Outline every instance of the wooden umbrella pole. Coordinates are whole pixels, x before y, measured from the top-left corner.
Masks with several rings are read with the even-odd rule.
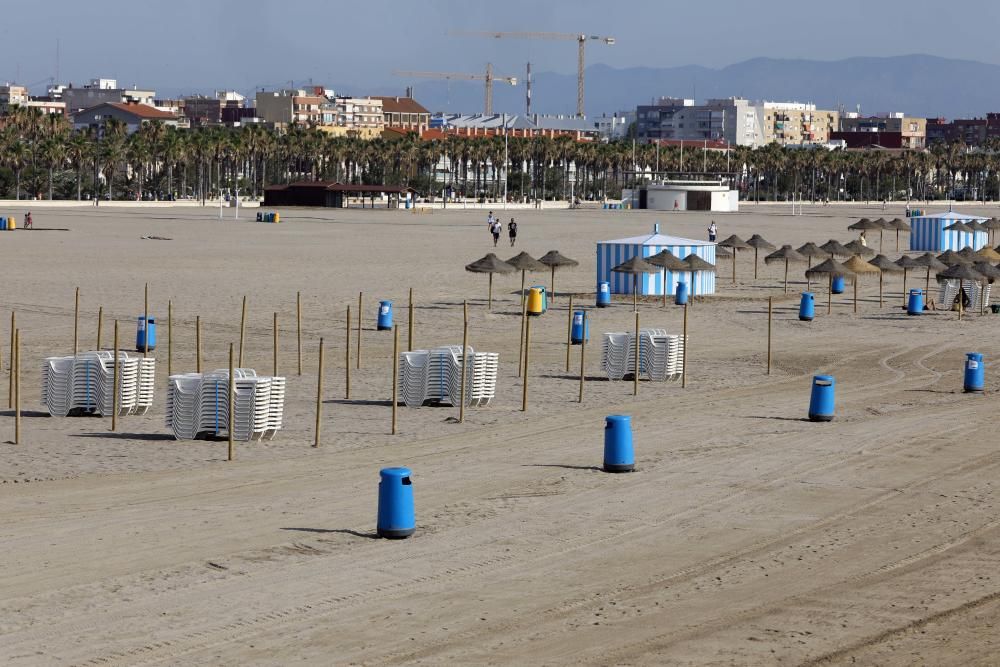
[[[10,342],[9,363],[10,372],[9,377],[8,409],[14,409],[14,403],[15,381],[14,374],[15,352],[16,312],[12,310],[11,315]]]
[[[526,319],[525,328],[524,363],[522,382],[522,411],[526,413],[528,402],[528,384],[530,341],[530,327],[531,319]]]
[[[239,344],[238,361],[238,368],[244,368],[244,356],[245,334],[247,307],[247,299],[244,294],[242,302],[241,317]]]
[[[172,373],[172,300],[168,300],[167,340],[167,349],[168,357],[167,362],[168,378]]]
[[[662,307],[666,308],[667,302],[666,272],[665,266],[662,275]]]
[[[571,337],[572,331],[573,309],[573,294],[571,293],[569,297],[568,314],[567,322],[566,359],[565,369],[568,374],[570,368],[570,356],[572,341]]]
[[[856,315],[857,311],[857,298],[858,278],[856,275],[854,279],[853,292],[853,311]]]
[[[234,438],[235,424],[235,380],[234,357],[234,346],[230,342],[229,349],[229,365],[228,388],[228,424],[227,428],[228,434],[227,461],[233,461],[235,458],[235,442]]]
[[[323,389],[324,365],[324,339],[321,337],[319,341],[318,358],[317,383],[317,392],[315,413],[314,436],[314,440],[313,447],[319,447],[321,440],[322,399]]]
[[[521,299],[522,311],[524,307],[526,299],[525,288],[526,270],[522,269],[521,292]]]
[[[736,282],[736,259],[737,249],[734,247],[732,250],[733,255],[732,270],[732,282],[735,286]]]
[[[828,315],[832,314],[832,283],[833,275],[831,272],[828,276],[828,283],[829,281],[828,290]]]
[[[581,342],[580,359],[580,378],[578,402],[582,404],[584,391],[585,375],[585,352],[587,340],[586,332],[587,328],[586,311],[583,311],[583,316],[582,323],[584,335]]]
[[[633,298],[634,312],[638,312],[637,309],[637,284],[638,278],[637,274],[633,274]]]
[[[754,280],[758,280],[758,255],[759,249],[755,247],[754,250],[755,254],[754,259]]]
[[[119,324],[116,318],[114,322],[113,347],[113,386],[112,425],[111,429],[113,432],[117,430],[117,424],[119,408],[120,388],[119,390],[120,378],[119,343]]]
[[[493,274],[492,272],[488,274],[488,311],[492,313],[492,302],[493,280]]]
[[[361,340],[362,336],[363,304],[363,292],[359,292],[358,302],[357,323],[356,360],[356,368],[361,369]]]
[[[925,286],[924,297],[925,295],[925,300],[929,300],[929,280],[931,269],[928,265],[927,269]]]
[[[14,370],[13,374],[15,378],[14,387],[15,432],[14,444],[19,445],[21,441],[20,437],[21,429],[21,393],[20,370],[20,331],[16,329],[15,334]]]
[[[903,273],[903,283],[902,287],[903,297],[903,304],[905,308],[907,305],[907,299],[908,297],[906,288],[907,276],[908,269],[904,268]]]
[[[550,281],[551,289],[551,298],[554,302],[555,296],[555,289],[554,284],[555,268],[554,264],[551,268],[551,277]]]
[[[684,303],[683,328],[683,339],[682,362],[682,388],[686,388],[687,367],[688,347],[688,304]]]
[[[296,323],[297,345],[297,351],[298,375],[302,376],[302,339],[301,316],[301,292],[297,290],[296,299]]]
[[[769,297],[768,306],[768,326],[767,349],[767,374],[771,375],[772,346],[772,329],[773,307],[773,297]]]
[[[896,250],[898,253],[899,249],[899,234],[900,230],[898,228],[896,231]]]
[[[524,349],[526,325],[527,316],[526,313],[526,301],[522,301],[521,316],[520,338],[519,345],[518,373],[518,377],[523,376],[523,369]]]
[[[463,301],[463,330],[462,359],[461,378],[459,423],[464,423],[466,402],[468,355],[468,312],[467,301]]]
[[[99,351],[101,348],[102,340],[103,318],[103,305],[99,309],[98,317],[97,336],[96,345],[95,349]]]
[[[201,320],[199,314],[196,318],[196,372],[200,374],[202,371],[202,361],[201,328]]]
[[[640,317],[638,312],[635,312],[635,319],[634,358],[633,385],[633,396],[637,396],[638,392],[640,369],[640,340],[639,336],[640,328]]]
[[[347,306],[346,319],[346,331],[345,354],[345,399],[350,399],[351,389],[351,339],[351,306]]]
[[[274,311],[273,316],[273,376],[278,376],[279,372],[279,340],[278,317],[278,313]]]
[[[414,312],[413,289],[411,286],[409,289],[408,320],[408,340],[407,351],[413,351],[414,320]]]
[[[79,314],[79,298],[80,292],[79,287],[76,287],[75,292],[74,322],[73,345],[73,351],[74,357],[78,352],[78,336]]]
[[[148,281],[144,286],[144,334],[143,355],[144,357],[148,356],[150,331],[149,330],[149,312]]]
[[[392,397],[391,434],[395,435],[397,431],[398,387],[399,332],[397,324],[393,328],[394,333],[392,363]]]
[[[788,274],[789,262],[787,258],[785,261],[784,285],[784,293],[788,293]]]
[[[879,303],[881,309],[883,306],[883,283],[884,275],[880,272],[879,285]]]

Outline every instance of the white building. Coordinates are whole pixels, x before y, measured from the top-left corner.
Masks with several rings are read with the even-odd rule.
[[[630,202],[633,209],[644,209],[666,211],[692,211],[739,212],[739,193],[724,180],[667,180],[651,183],[637,191],[623,190],[623,200]]]

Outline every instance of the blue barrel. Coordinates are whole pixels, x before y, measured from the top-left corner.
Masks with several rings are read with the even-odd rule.
[[[833,376],[823,375],[816,375],[813,379],[808,417],[810,421],[830,421],[834,418],[835,404],[835,381]]]
[[[596,297],[596,307],[601,308],[608,307],[611,303],[611,295],[609,282],[605,281],[598,282]]]
[[[834,276],[832,281],[831,290],[833,294],[843,294],[845,287],[845,278],[842,276]]]
[[[675,291],[675,305],[685,305],[688,301],[688,286],[686,282],[678,282]]]
[[[612,415],[606,417],[606,421],[604,441],[604,458],[603,467],[605,471],[614,473],[629,472],[634,471],[634,457],[631,424],[631,417],[626,415]]]
[[[0,231],[5,230],[7,230],[7,219],[4,217],[0,217]]]
[[[377,328],[380,331],[393,329],[393,320],[392,301],[380,301],[378,313]]]
[[[571,343],[575,345],[581,344],[585,339],[589,342],[589,335],[590,321],[587,319],[584,311],[574,311],[571,329]]]
[[[921,315],[924,307],[923,298],[923,291],[919,289],[910,289],[907,307],[907,315],[914,316]]]
[[[538,289],[540,291],[541,299],[541,313],[544,314],[547,310],[547,291],[545,286],[539,285],[530,286],[534,289]]]
[[[146,317],[142,316],[138,316],[137,321],[136,346],[136,351],[143,352],[146,348],[147,338],[148,336],[148,350],[154,350],[156,345],[156,321],[155,317],[151,316]]]
[[[403,467],[391,467],[381,469],[378,498],[377,534],[381,537],[395,539],[405,538],[413,534],[415,530],[414,504],[410,469]]]
[[[814,293],[810,292],[801,293],[799,312],[799,319],[802,321],[813,321],[815,308],[814,300]]]
[[[608,208],[608,203],[603,203],[602,208],[605,210],[609,209]]]
[[[965,366],[964,381],[964,391],[968,393],[984,391],[984,372],[983,355],[980,353],[967,353]]]

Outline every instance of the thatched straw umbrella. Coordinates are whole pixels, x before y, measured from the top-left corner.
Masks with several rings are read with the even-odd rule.
[[[525,286],[526,272],[539,272],[544,270],[547,266],[532,257],[527,252],[524,251],[506,261],[506,263],[521,271],[522,275],[521,286],[521,292],[522,310],[526,299]]]
[[[807,258],[798,252],[790,245],[783,245],[780,249],[766,256],[764,260],[766,264],[778,263],[783,261],[785,266],[784,277],[784,292],[787,293],[788,289],[788,270],[790,262],[806,262]]]
[[[988,231],[990,240],[988,241],[992,245],[995,241],[995,233],[997,229],[1000,229],[1000,220],[996,217],[992,217],[982,224]]]
[[[547,253],[538,260],[543,264],[550,267],[551,271],[550,298],[554,299],[555,295],[554,282],[555,273],[557,268],[566,267],[574,267],[579,265],[578,261],[569,258],[562,255],[557,250],[552,250]]]
[[[913,260],[919,265],[927,269],[925,287],[925,297],[929,297],[929,281],[931,272],[941,271],[947,269],[948,265],[942,262],[931,252],[927,252]]]
[[[962,252],[958,252],[949,249],[937,255],[937,259],[944,264],[948,266],[953,266],[957,264],[971,264],[973,260],[968,254]]]
[[[879,300],[880,308],[883,307],[883,277],[885,273],[894,273],[903,272],[904,269],[884,255],[880,254],[873,259],[867,262],[881,271],[879,281]]]
[[[807,258],[807,268],[812,268],[812,260],[815,258],[825,258],[829,256],[829,253],[825,252],[813,242],[808,242],[797,249],[797,252]],[[807,290],[811,290],[811,280],[807,277]]]
[[[710,263],[693,253],[685,257],[683,261],[690,275],[689,282],[689,293],[693,298],[694,294],[694,288],[695,274],[702,271],[716,271],[716,266]]]
[[[831,238],[830,240],[818,247],[822,250],[831,258],[838,257],[851,257],[854,253],[839,242]]]
[[[987,246],[977,251],[975,260],[978,264],[979,261],[992,262],[996,262],[1000,261],[1000,252],[998,252],[994,249],[988,246]]]
[[[663,275],[663,286],[662,303],[665,308],[667,300],[666,272],[684,272],[688,271],[688,265],[682,260],[668,250],[664,249],[659,253],[645,259],[655,266],[661,267]]]
[[[843,245],[844,248],[850,251],[854,255],[860,256],[863,258],[873,257],[877,254],[874,250],[864,245],[859,240],[855,240]]]
[[[755,234],[749,238],[746,243],[750,246],[754,248],[754,279],[758,279],[758,256],[759,250],[773,250],[777,247],[766,240],[758,234]]]
[[[944,230],[951,231],[956,231],[964,233],[971,233],[975,230],[966,223],[962,221],[957,221],[945,227],[944,226]]]
[[[848,226],[848,230],[853,231],[860,231],[864,232],[876,230],[880,232],[880,253],[882,249],[882,235],[886,227],[886,222],[882,219],[875,221],[865,218],[861,218],[859,221]]]
[[[734,285],[736,282],[736,255],[738,251],[750,249],[752,246],[749,245],[738,236],[734,234],[717,244],[720,247],[729,248],[732,252],[732,258],[733,262],[732,267],[732,281]]]
[[[857,301],[858,279],[861,274],[881,272],[879,268],[867,262],[856,254],[847,261],[843,263],[843,266],[848,269],[854,274],[853,285],[854,289],[853,306],[854,313],[857,313]]]
[[[974,232],[989,232],[988,228],[986,227],[984,223],[977,220],[973,220],[966,223]]]
[[[806,271],[807,279],[816,279],[825,276],[828,278],[828,314],[832,313],[832,281],[834,277],[849,277],[854,274],[843,265],[830,258]]]
[[[508,274],[514,272],[516,268],[501,260],[494,253],[490,253],[482,258],[465,266],[466,271],[477,273],[485,273],[489,275],[488,308],[492,312],[492,297],[493,275],[495,273]]]
[[[888,222],[887,229],[895,230],[896,234],[896,251],[899,252],[899,236],[901,231],[910,232],[912,227],[904,220],[900,218],[896,218]]]
[[[638,277],[640,274],[653,273],[658,273],[661,268],[650,263],[638,255],[611,269],[612,272],[630,274],[633,276],[633,294],[634,310],[637,311],[637,289]]]
[[[970,264],[958,264],[936,274],[939,280],[959,280],[959,291],[958,295],[959,307],[959,319],[962,319],[963,305],[963,301],[962,297],[964,290],[962,283],[964,281],[970,281],[982,283],[986,280],[985,276],[976,270]]]
[[[906,289],[907,275],[907,271],[923,266],[910,256],[904,255],[897,260],[896,263],[903,271],[903,300],[904,308],[907,304],[908,295]]]
[[[716,259],[728,259],[733,257],[734,253],[729,249],[725,247],[717,245],[716,250]]]

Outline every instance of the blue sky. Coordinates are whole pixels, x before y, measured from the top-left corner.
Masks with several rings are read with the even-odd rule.
[[[41,86],[56,73],[56,40],[60,43],[59,79],[80,83],[98,75],[173,93],[228,87],[243,89],[312,81],[340,85],[406,85],[390,75],[393,69],[480,71],[491,61],[499,72],[520,75],[529,59],[537,71],[575,72],[577,51],[573,42],[506,41],[449,36],[451,30],[519,30],[577,32],[615,36],[616,46],[595,45],[588,49],[588,64],[664,67],[691,64],[718,67],[759,56],[832,60],[856,55],[881,56],[920,53],[1000,63],[993,33],[1000,22],[1000,3],[977,0],[955,0],[945,3],[922,0],[839,0],[829,3],[638,0],[504,0],[500,2],[437,0],[394,2],[387,0],[173,0],[169,3],[119,0],[24,2],[5,0],[0,25],[0,80]]]

